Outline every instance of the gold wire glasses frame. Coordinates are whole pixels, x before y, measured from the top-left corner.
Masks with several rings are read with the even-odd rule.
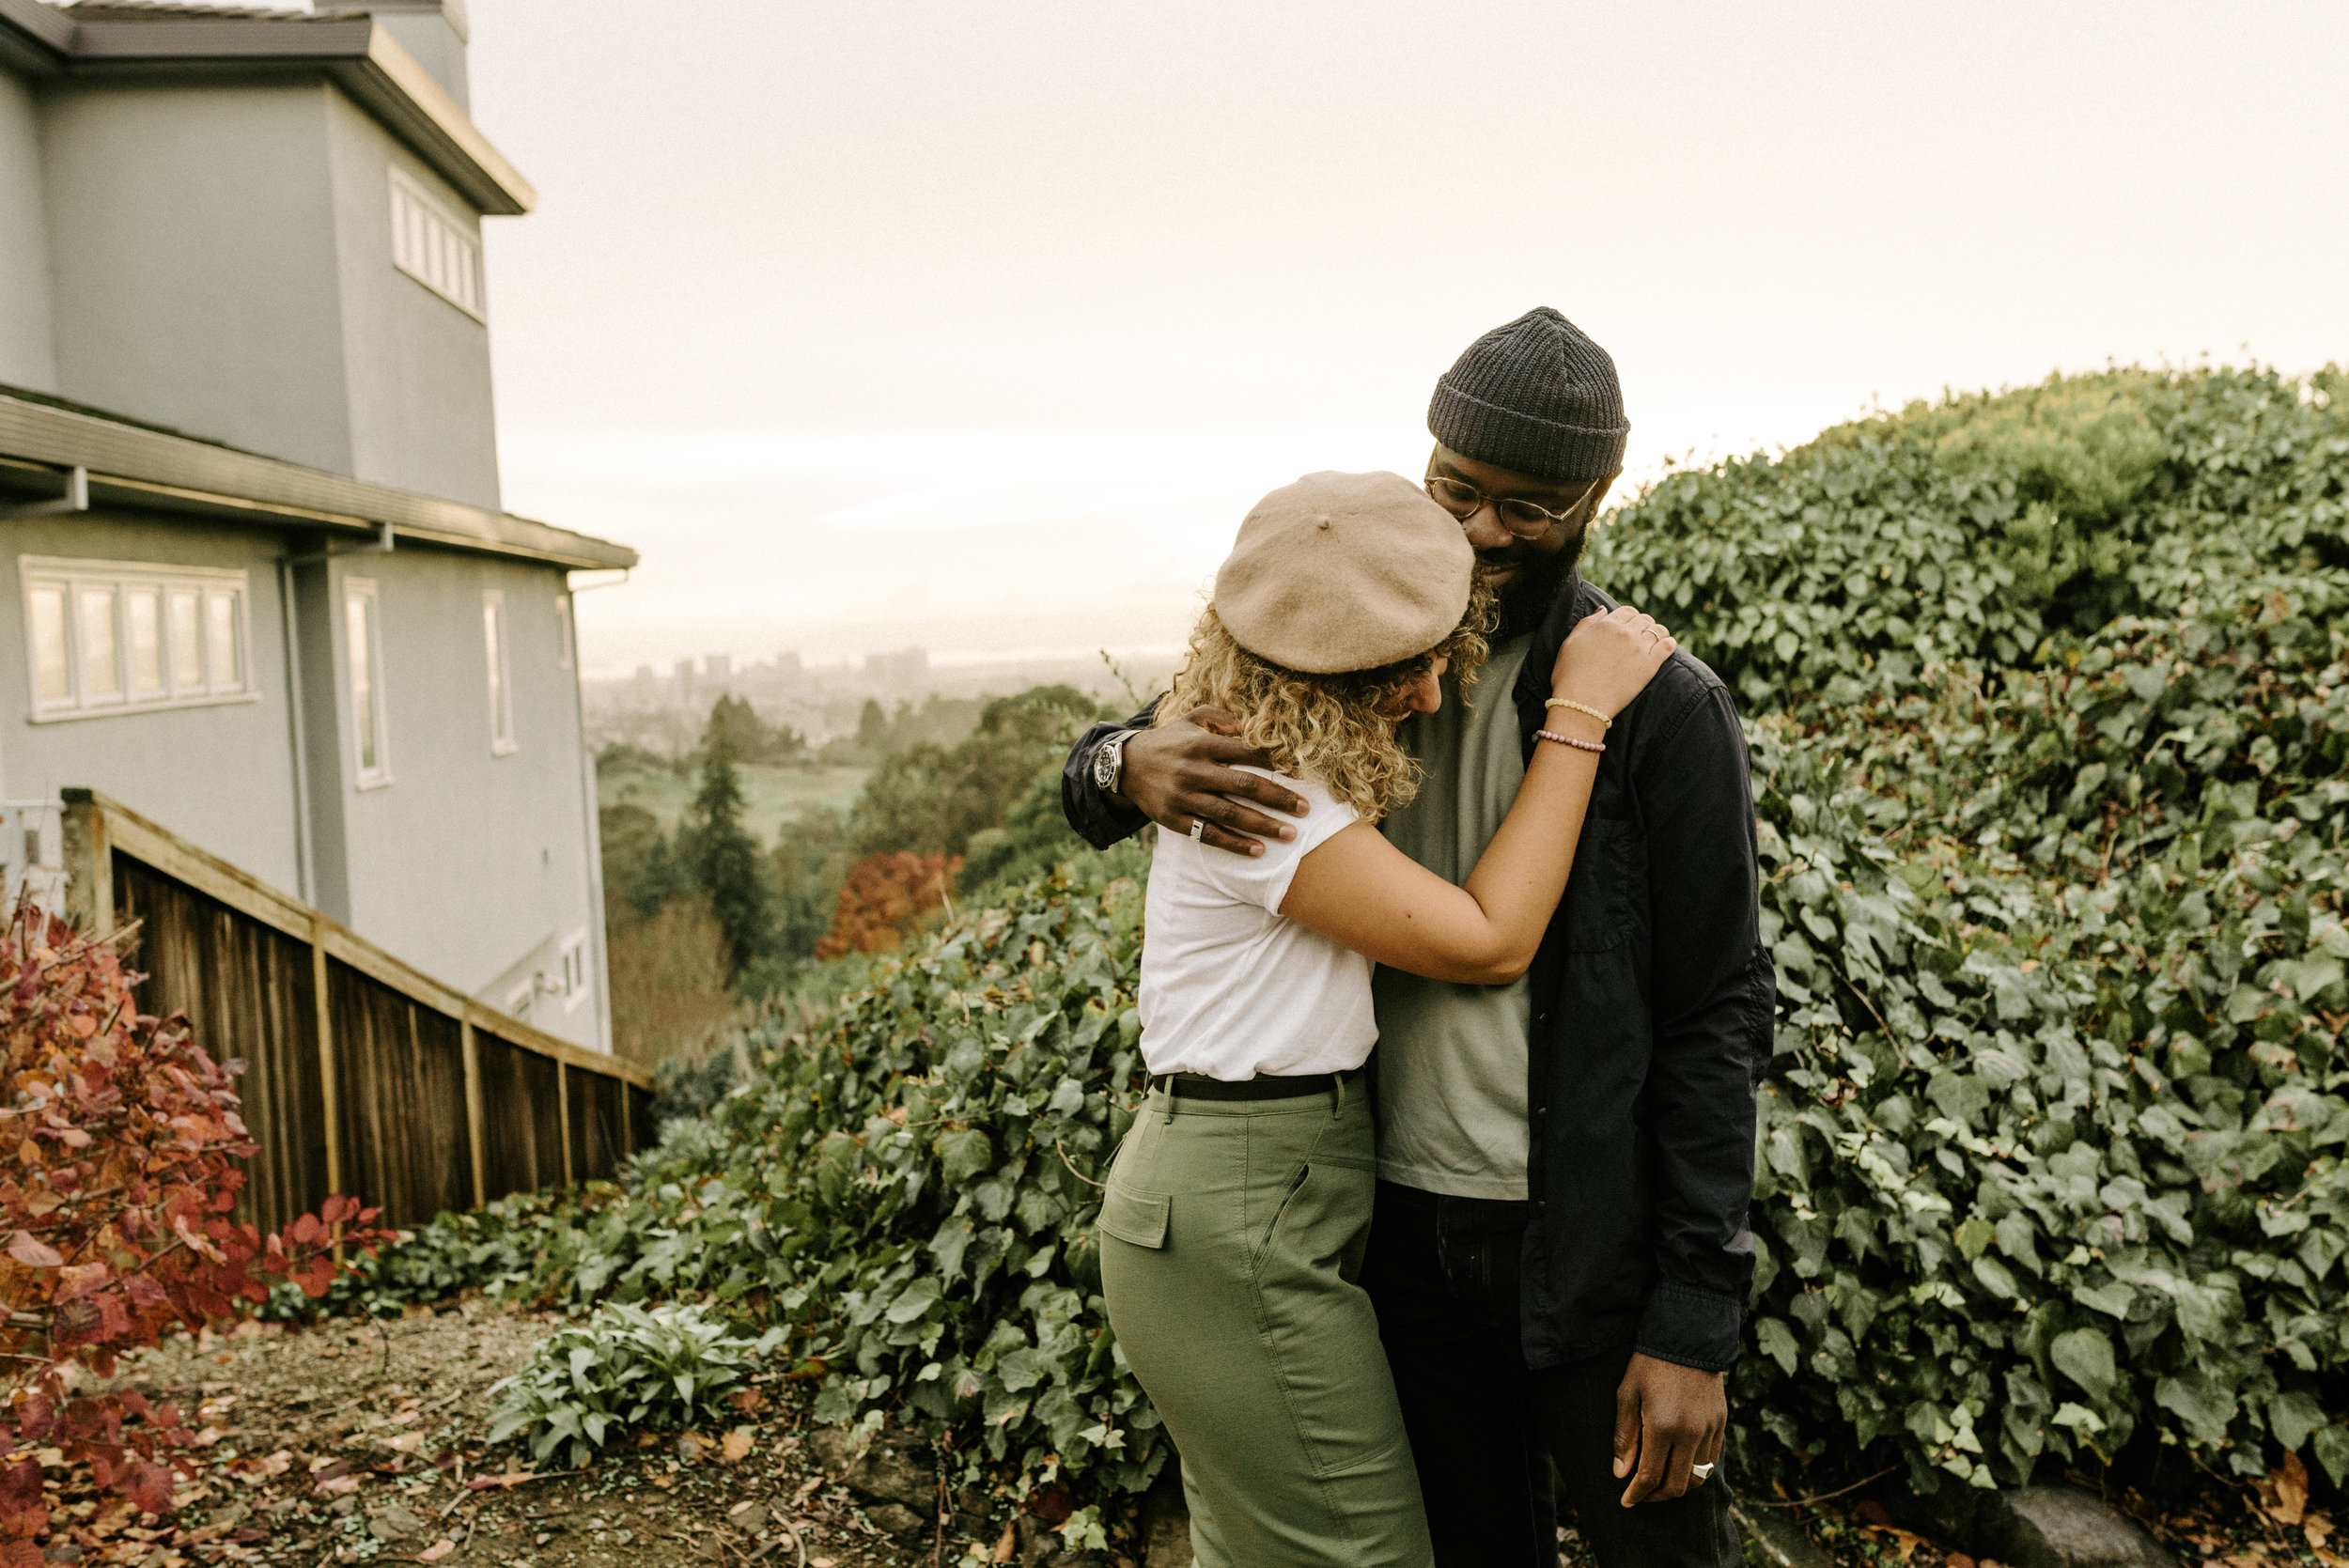
[[[1473,485],[1459,479],[1429,472],[1423,481],[1428,495],[1463,522],[1490,504],[1503,526],[1517,537],[1529,540],[1541,537],[1555,527],[1568,523],[1582,505],[1580,501],[1564,512],[1554,512],[1517,496],[1495,500]]]

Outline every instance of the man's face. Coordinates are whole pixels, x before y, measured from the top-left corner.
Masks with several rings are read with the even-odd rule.
[[[1431,472],[1467,482],[1494,502],[1517,497],[1568,518],[1534,539],[1519,538],[1505,526],[1491,505],[1484,506],[1462,522],[1476,555],[1476,570],[1499,601],[1501,636],[1514,636],[1534,630],[1554,601],[1582,551],[1589,525],[1611,483],[1611,478],[1594,485],[1548,480],[1473,459],[1439,444],[1431,463]]]

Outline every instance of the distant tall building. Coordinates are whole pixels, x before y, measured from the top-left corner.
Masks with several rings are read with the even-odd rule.
[[[690,709],[695,706],[698,685],[695,661],[690,659],[677,660],[674,671],[677,702],[680,706]]]
[[[731,660],[729,654],[713,653],[704,657],[704,677],[713,690],[723,691],[730,686],[732,678]]]
[[[778,655],[775,660],[776,675],[786,681],[796,682],[801,678],[804,673],[801,654],[796,650],[786,650]]]

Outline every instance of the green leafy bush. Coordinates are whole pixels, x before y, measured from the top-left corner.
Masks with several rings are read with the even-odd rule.
[[[724,1421],[729,1397],[745,1391],[749,1364],[783,1340],[781,1329],[754,1340],[700,1306],[688,1305],[640,1306],[616,1302],[600,1307],[584,1325],[562,1330],[539,1344],[524,1369],[492,1386],[491,1443],[522,1438],[535,1460],[544,1461],[568,1443],[569,1464],[583,1467],[613,1434],[629,1431],[682,1429]]]
[[[2339,1481],[2348,1476],[2349,1299],[2341,1256],[2349,1238],[2343,908],[2349,762],[2349,428],[2331,401],[2341,379],[2221,373],[2097,378],[1870,423],[1788,456],[1668,480],[1615,520],[1591,570],[1616,594],[1666,613],[1686,644],[1738,679],[1751,709],[1765,865],[1764,921],[1781,971],[1781,1014],[1762,1110],[1755,1348],[1735,1377],[1748,1440],[1797,1457],[1895,1444],[1921,1480],[2020,1483],[2041,1456],[2111,1457],[2131,1442],[2188,1445],[2257,1475],[2282,1451],[2308,1451]],[[2016,566],[2017,524],[2031,506],[2052,506],[2085,544],[2036,580]],[[2099,604],[2129,610],[2077,634],[2063,621]],[[2051,457],[2066,418],[2090,430]]]

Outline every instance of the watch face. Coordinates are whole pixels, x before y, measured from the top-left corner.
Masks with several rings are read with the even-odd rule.
[[[1094,765],[1095,781],[1097,786],[1106,789],[1113,787],[1118,770],[1120,747],[1114,739],[1103,744],[1097,753]]]

